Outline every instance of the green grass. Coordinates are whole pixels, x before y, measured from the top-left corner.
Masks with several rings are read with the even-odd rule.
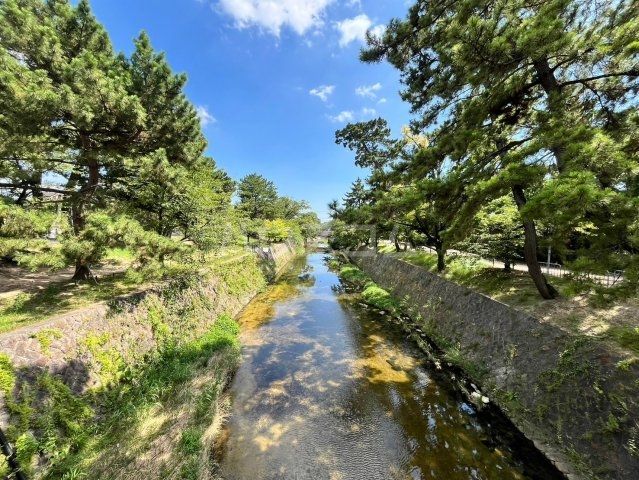
[[[0,454],[0,478],[7,478],[9,473],[9,468],[7,464],[7,460],[5,456],[1,453]]]
[[[60,478],[72,471],[84,472],[90,478],[109,478],[109,474],[127,466],[130,461],[124,454],[128,449],[144,451],[150,441],[140,441],[141,424],[153,417],[149,412],[186,410],[190,416],[188,426],[183,430],[176,447],[174,462],[184,471],[192,472],[193,458],[198,456],[202,449],[202,433],[212,422],[217,410],[214,405],[227,380],[239,361],[239,325],[229,316],[221,316],[207,334],[196,340],[165,351],[152,362],[131,372],[115,387],[98,393],[84,400],[100,412],[100,423],[85,422],[80,432],[71,439],[70,454],[58,462],[48,473],[46,478]],[[196,396],[184,386],[200,374],[214,370],[213,380],[205,386],[201,395]],[[196,478],[189,475],[181,478]],[[216,360],[210,363],[212,356]]]
[[[347,282],[359,287],[363,287],[366,283],[370,282],[370,278],[363,272],[358,268],[353,265],[348,264],[342,267],[339,272],[339,277]]]
[[[98,302],[111,299],[116,296],[129,293],[139,287],[138,283],[130,280],[125,274],[121,273],[110,276],[100,280],[98,284],[88,282],[80,284],[69,282],[52,283],[42,290],[31,293],[23,293],[4,301],[0,300],[0,333],[37,322],[53,315],[62,313]]]
[[[492,267],[488,262],[475,257],[451,255],[447,260],[446,270],[440,274],[445,278],[515,307],[523,308],[536,306],[543,302],[533,282],[525,272],[513,271],[507,272],[501,269]],[[420,266],[432,272],[437,273],[437,258],[435,254],[425,251],[396,252],[392,255],[415,265]],[[591,286],[565,278],[550,277],[550,281],[559,291],[562,296],[569,298],[591,287]]]
[[[369,282],[365,287],[361,294],[363,299],[365,302],[382,310],[385,310],[393,314],[400,312],[400,305],[390,294],[390,293],[378,286],[372,282]]]
[[[605,335],[610,338],[624,348],[632,351],[636,354],[639,354],[639,327],[623,326],[613,326]]]
[[[41,290],[30,293],[22,293],[4,300],[0,298],[0,333],[8,331],[40,321],[53,316],[132,292],[155,280],[173,278],[196,273],[198,265],[188,264],[169,262],[157,271],[137,270],[130,269],[126,272],[118,273],[101,278],[98,282],[86,282],[79,284],[70,281],[54,282]],[[222,277],[230,289],[236,289],[240,294],[244,290],[251,288],[259,275],[257,262],[254,254],[239,247],[230,247],[225,250],[207,255],[200,267]],[[106,260],[126,265],[132,262],[133,255],[128,249],[109,249]],[[234,269],[247,270],[247,275],[236,275]]]
[[[107,251],[105,256],[103,260],[107,263],[111,263],[120,264],[124,265],[133,263],[135,259],[135,254],[131,250],[124,248],[111,248],[107,250]]]

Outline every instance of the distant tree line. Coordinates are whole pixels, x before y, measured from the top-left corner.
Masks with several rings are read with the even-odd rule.
[[[69,0],[4,0],[0,2],[0,258],[32,268],[75,266],[75,280],[89,279],[92,265],[98,263],[110,246],[131,247],[142,264],[191,254],[194,250],[208,251],[242,238],[242,231],[257,235],[248,225],[258,219],[286,222],[286,229],[279,223],[264,226],[267,239],[280,241],[291,233],[308,237],[319,222],[305,204],[275,195],[266,199],[269,205],[247,207],[249,199],[241,194],[238,208],[231,203],[237,184],[205,154],[206,144],[197,112],[184,93],[186,75],[173,73],[164,54],[155,51],[146,32],[135,39],[135,50],[130,57],[115,52],[105,29],[92,14],[87,0],[80,0],[75,7]],[[249,176],[240,186],[259,176]],[[296,220],[296,231],[290,226]]]
[[[347,246],[377,242],[359,225],[374,226],[378,235],[402,239],[415,246],[428,245],[437,251],[439,270],[446,268],[446,251],[454,247],[502,259],[507,267],[518,257],[523,257],[539,293],[543,298],[553,298],[558,294],[542,273],[539,260],[542,248],[552,247],[553,258],[582,273],[624,269],[627,281],[636,286],[639,267],[639,117],[637,94],[639,87],[639,5],[633,1],[518,0],[498,1],[454,1],[419,0],[411,7],[405,20],[392,19],[381,38],[368,34],[368,46],[360,53],[363,62],[387,61],[400,72],[404,88],[400,97],[410,104],[414,120],[399,139],[393,137],[385,119],[349,125],[336,133],[336,141],[355,152],[355,163],[371,172],[364,181],[358,180],[341,202],[332,202],[334,245]]]

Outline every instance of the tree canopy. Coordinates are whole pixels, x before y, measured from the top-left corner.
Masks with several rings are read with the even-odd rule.
[[[316,222],[305,202],[279,196],[273,183],[254,173],[239,182],[237,209],[233,202],[237,184],[205,154],[207,145],[196,110],[185,94],[186,75],[173,72],[164,53],[156,51],[145,31],[136,38],[131,56],[115,52],[106,31],[92,13],[87,0],[81,0],[75,5],[68,0],[7,0],[0,3],[0,257],[31,268],[75,266],[75,280],[91,278],[91,266],[99,263],[108,247],[125,246],[138,253],[139,263],[161,262],[170,257],[186,257],[236,243],[246,221],[283,220],[288,227],[262,236],[272,240],[313,234]]]
[[[405,140],[393,141],[383,119],[348,126],[336,134],[338,142],[355,151],[355,164],[370,169],[369,196],[387,198],[397,213],[405,192],[413,192],[413,219],[428,214],[424,221],[430,231],[425,243],[435,248],[432,232],[437,231],[443,245],[449,246],[475,229],[485,227],[487,205],[506,207],[504,196],[510,195],[518,213],[507,209],[520,224],[525,237],[519,250],[542,297],[553,298],[557,293],[541,272],[538,259],[540,242],[553,246],[563,262],[576,262],[596,270],[636,268],[637,245],[632,236],[639,206],[636,188],[638,165],[637,132],[637,90],[639,86],[639,46],[633,34],[639,27],[636,2],[545,0],[539,2],[462,0],[457,2],[417,0],[404,19],[392,19],[382,36],[368,35],[368,46],[360,53],[363,62],[387,61],[399,70],[404,88],[400,95],[412,108],[411,135],[424,137],[427,142],[407,152]],[[405,219],[392,222],[416,232],[415,224]],[[386,165],[385,184],[379,184],[380,163]],[[545,236],[540,240],[539,227],[543,223]]]

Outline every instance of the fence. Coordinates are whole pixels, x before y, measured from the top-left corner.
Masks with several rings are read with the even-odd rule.
[[[547,275],[561,278],[569,276],[578,280],[589,280],[597,283],[603,286],[610,287],[618,285],[624,281],[624,270],[616,270],[602,274],[574,272],[568,269],[562,264],[551,262],[541,262],[542,271]],[[515,261],[511,263],[511,268],[518,271],[528,272],[528,266],[523,262],[519,262]],[[448,251],[457,255],[481,258],[480,256],[472,253],[453,250]],[[496,267],[499,264],[503,264],[503,260],[494,259],[484,259]],[[430,247],[419,247],[419,249],[435,254],[435,250]]]

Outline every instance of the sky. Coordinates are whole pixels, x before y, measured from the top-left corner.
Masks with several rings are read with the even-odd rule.
[[[392,17],[405,17],[407,9],[405,0],[92,0],[91,5],[96,16],[106,26],[116,50],[131,54],[134,38],[143,30],[147,31],[156,50],[164,51],[173,70],[188,74],[186,93],[198,110],[209,146],[207,153],[236,180],[255,171],[275,182],[281,195],[307,200],[324,221],[327,217],[327,203],[344,195],[354,180],[367,174],[354,166],[352,153],[334,143],[334,132],[349,123],[379,117],[386,118],[397,135],[409,119],[408,106],[399,99],[399,73],[388,64],[362,64],[358,57],[367,28],[379,33]]]

